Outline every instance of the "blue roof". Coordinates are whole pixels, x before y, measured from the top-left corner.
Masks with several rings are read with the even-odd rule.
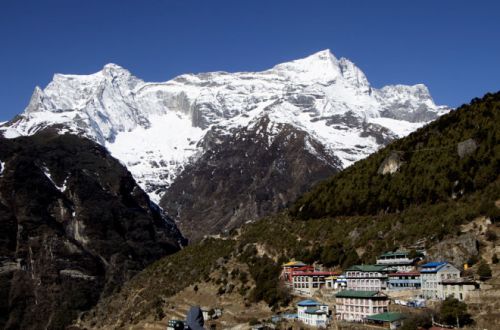
[[[448,263],[446,262],[430,262],[421,266],[422,269],[419,271],[422,273],[432,273],[436,272]]]
[[[428,263],[427,263],[421,266],[423,268],[435,268],[446,264],[446,262],[430,262]]]
[[[314,300],[304,300],[299,302],[298,301],[298,306],[317,306],[322,305],[322,304]]]

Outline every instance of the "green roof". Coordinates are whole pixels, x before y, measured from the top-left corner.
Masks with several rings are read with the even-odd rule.
[[[346,271],[353,271],[372,272],[379,272],[384,270],[389,267],[386,265],[355,265],[346,269]]]
[[[377,295],[378,291],[367,291],[347,290],[346,290],[338,292],[335,296],[338,298],[371,298]]]
[[[407,256],[409,253],[410,252],[402,251],[397,251],[393,252],[388,252],[381,255],[379,256],[382,257],[386,257],[399,255],[403,255]]]
[[[404,314],[395,312],[386,312],[379,314],[371,315],[367,317],[367,320],[385,322],[392,322],[406,318]]]
[[[326,312],[320,309],[313,307],[308,307],[305,311],[305,313],[310,314],[326,314]]]

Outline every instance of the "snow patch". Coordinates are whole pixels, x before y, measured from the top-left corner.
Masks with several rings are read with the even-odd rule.
[[[387,128],[394,133],[399,137],[403,137],[418,129],[422,127],[427,123],[424,122],[416,123],[388,118],[378,117],[380,118],[370,118],[369,122],[377,124]]]
[[[67,178],[65,179],[63,184],[62,186],[58,186],[52,178],[52,177],[48,168],[47,167],[43,167],[42,169],[46,177],[49,179],[56,189],[63,193],[66,189]]]
[[[119,133],[111,144],[107,142],[106,146],[113,156],[121,160],[126,166],[141,187],[147,191],[151,191],[151,187],[169,185],[189,160],[196,156],[201,150],[197,145],[207,131],[197,127],[193,127],[186,115],[174,112],[170,112],[162,116],[155,115],[151,117],[151,128],[136,127],[133,131]],[[162,193],[154,191],[150,196],[153,201],[158,203]]]
[[[2,134],[4,138],[11,139],[16,138],[20,136],[22,136],[22,134],[17,131],[17,129],[10,127],[0,127],[0,134]]]

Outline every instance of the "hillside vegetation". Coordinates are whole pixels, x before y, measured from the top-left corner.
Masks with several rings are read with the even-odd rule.
[[[398,140],[364,160],[357,163],[329,179],[319,184],[298,200],[290,210],[291,214],[301,219],[319,218],[329,216],[364,215],[372,215],[402,211],[412,206],[430,203],[445,202],[469,193],[482,190],[497,179],[500,168],[500,144],[500,93],[486,95],[481,99],[475,99],[468,105],[464,105],[405,138]],[[383,175],[379,173],[380,165],[391,155],[401,162],[399,169],[393,175]],[[459,143],[466,141],[475,144],[477,149],[472,148],[459,155]]]
[[[85,326],[103,327],[110,325],[124,327],[152,317],[157,309],[167,308],[169,298],[176,292],[192,284],[207,281],[221,284],[215,295],[224,296],[224,281],[228,276],[223,261],[231,260],[245,265],[250,274],[244,274],[236,288],[249,304],[263,300],[276,310],[286,306],[290,299],[286,291],[279,288],[278,273],[282,262],[289,258],[301,259],[306,262],[318,262],[327,266],[343,268],[359,262],[373,262],[378,253],[399,248],[431,247],[441,241],[451,241],[465,235],[460,227],[483,215],[494,222],[499,220],[499,209],[494,203],[500,199],[499,161],[500,157],[500,92],[475,100],[469,105],[465,105],[405,138],[400,140],[320,184],[297,201],[288,212],[280,213],[245,226],[220,239],[207,239],[157,262],[130,281],[121,292],[102,302],[95,311],[85,316]],[[400,158],[400,168],[392,174],[381,174],[379,170],[395,151]],[[465,151],[458,152],[458,144],[472,138],[476,148],[470,148],[470,140]],[[473,252],[464,252],[463,258],[477,259],[478,250],[474,245]],[[246,275],[251,276],[253,287],[246,286]],[[226,274],[218,278],[213,274]]]

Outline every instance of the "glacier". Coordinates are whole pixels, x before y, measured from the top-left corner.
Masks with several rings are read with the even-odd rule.
[[[215,72],[181,75],[165,82],[145,82],[117,64],[106,64],[100,72],[88,75],[55,74],[52,81],[43,89],[36,87],[26,109],[12,120],[0,125],[0,134],[7,138],[30,135],[47,128],[57,129],[60,134],[71,133],[89,138],[103,145],[128,168],[138,183],[150,196],[153,201],[158,202],[167,188],[187,165],[206,151],[203,141],[208,132],[219,134],[236,134],[239,129],[256,125],[263,116],[267,116],[273,124],[269,129],[279,129],[280,124],[290,124],[305,132],[341,161],[344,168],[367,156],[394,139],[408,134],[450,110],[447,106],[436,105],[425,85],[390,85],[378,89],[371,86],[364,73],[353,63],[345,58],[338,59],[327,49],[304,58],[280,64],[261,72]],[[271,137],[278,132],[265,132]]]

